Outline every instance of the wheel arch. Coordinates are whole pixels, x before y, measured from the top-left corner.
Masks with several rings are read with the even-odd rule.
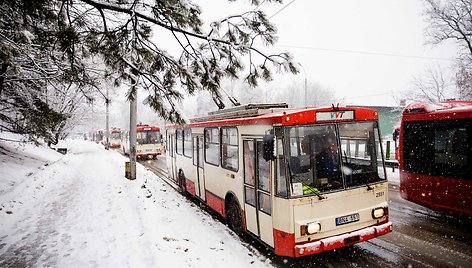
[[[228,191],[225,196],[225,218],[226,216],[226,212],[228,211],[229,207],[233,201],[234,202],[239,206],[239,207],[242,213],[243,210],[240,202],[236,195],[233,191]]]
[[[244,210],[242,205],[236,194],[232,191],[228,191],[225,196],[225,213],[224,217],[227,221],[227,213],[229,209],[232,202],[236,202],[234,203],[239,207],[239,211],[241,216],[243,232],[246,232],[246,220]]]

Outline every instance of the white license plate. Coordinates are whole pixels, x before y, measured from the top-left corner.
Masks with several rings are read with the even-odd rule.
[[[341,225],[353,222],[359,221],[360,218],[359,213],[355,213],[355,214],[348,215],[336,218],[336,225]]]

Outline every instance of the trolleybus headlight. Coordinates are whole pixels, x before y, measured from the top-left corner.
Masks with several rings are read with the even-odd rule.
[[[378,208],[376,208],[372,210],[372,216],[375,220],[376,219],[383,217],[385,215],[385,211],[384,208],[380,207]]]
[[[318,222],[314,222],[310,223],[306,224],[308,225],[304,225],[300,226],[300,229],[301,235],[304,235],[308,234],[309,235],[317,233],[321,230],[321,224]]]

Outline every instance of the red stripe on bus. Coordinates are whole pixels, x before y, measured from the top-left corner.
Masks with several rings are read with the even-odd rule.
[[[192,195],[194,196],[196,195],[195,184],[194,182],[186,178],[185,183],[186,181],[186,191]]]
[[[295,237],[293,233],[287,233],[280,230],[278,230],[274,228],[273,230],[274,240],[274,250],[276,255],[283,256],[294,257],[294,255]]]
[[[146,131],[160,131],[160,128],[155,126],[139,126],[135,129],[139,132]]]
[[[206,190],[205,193],[205,198],[207,205],[222,216],[224,217],[225,215],[225,211],[224,206],[225,208],[225,203],[223,199]]]
[[[194,127],[208,127],[232,125],[267,124],[279,124],[286,126],[314,123],[323,123],[338,122],[338,120],[322,121],[316,122],[316,112],[329,112],[333,111],[333,107],[324,107],[326,108],[302,109],[298,109],[282,111],[255,116],[239,118],[208,121],[191,123],[184,126],[189,128]],[[353,111],[355,117],[354,119],[344,120],[347,121],[370,120],[378,120],[378,112],[372,109],[353,107],[339,107],[338,111]],[[179,125],[167,125],[168,129],[183,127]]]

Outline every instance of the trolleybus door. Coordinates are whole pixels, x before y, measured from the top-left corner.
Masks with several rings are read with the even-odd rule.
[[[175,134],[170,134],[168,135],[167,144],[167,153],[170,158],[171,161],[168,161],[166,162],[168,163],[170,162],[170,167],[169,165],[167,166],[170,178],[176,182],[177,182],[176,166],[175,149],[174,151],[175,145]]]
[[[271,194],[271,182],[270,161],[263,160],[262,140],[250,139],[252,140],[243,140],[244,170],[244,186],[245,198],[244,203],[246,224],[247,230],[258,237],[270,246],[274,246],[273,238],[273,234]]]
[[[203,135],[193,136],[193,142],[194,146],[193,157],[194,164],[197,168],[196,169],[197,175],[196,173],[197,180],[196,195],[205,202],[205,187],[204,176],[203,155]]]

